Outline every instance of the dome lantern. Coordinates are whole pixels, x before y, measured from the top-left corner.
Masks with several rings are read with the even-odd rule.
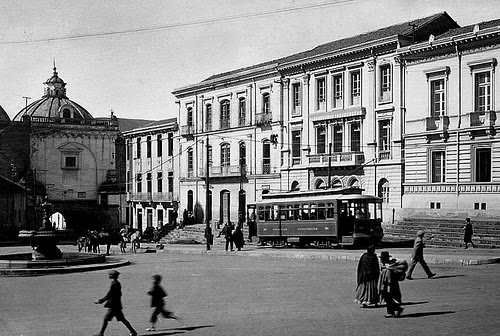
[[[58,76],[57,69],[54,60],[53,76],[47,80],[44,84],[46,85],[44,92],[44,97],[50,97],[67,98],[66,95],[66,89],[65,87],[66,83],[59,77]]]

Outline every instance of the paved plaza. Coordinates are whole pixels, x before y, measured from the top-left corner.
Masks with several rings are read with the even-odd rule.
[[[112,254],[131,260],[131,265],[119,268],[123,292],[124,313],[141,335],[351,335],[500,335],[500,323],[497,312],[499,265],[491,264],[461,266],[457,263],[430,263],[431,269],[438,274],[435,279],[427,279],[419,265],[414,274],[416,280],[401,282],[405,310],[400,319],[385,319],[385,307],[360,309],[353,301],[356,278],[357,261],[349,256],[362,255],[362,250],[335,251],[262,249],[251,245],[243,252],[226,253],[219,247],[207,254],[203,246],[167,246],[165,250],[154,253],[120,254],[115,246]],[[21,335],[25,336],[46,335],[92,335],[99,330],[105,310],[92,302],[105,295],[109,287],[108,269],[68,274],[52,274],[34,277],[0,277],[0,335]],[[157,332],[146,332],[150,313],[148,291],[151,285],[151,275],[159,273],[164,276],[163,284],[168,293],[167,306],[184,318],[185,326],[174,320],[160,320]],[[105,335],[128,335],[127,329],[121,324],[112,320]],[[472,250],[468,260],[494,258],[496,252]],[[439,259],[433,254],[434,261],[448,259],[452,256],[463,259],[464,251],[448,250],[439,252],[448,258]],[[0,247],[1,254],[25,251],[26,247]],[[406,249],[393,249],[392,254],[398,257],[406,255]],[[75,246],[60,246],[63,251],[73,250]],[[336,258],[320,258],[329,253]]]

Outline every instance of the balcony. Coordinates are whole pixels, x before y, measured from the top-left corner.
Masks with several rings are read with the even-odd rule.
[[[465,116],[469,119],[468,126],[471,127],[493,127],[495,124],[497,118],[496,113],[495,111],[474,111],[476,112],[471,112]]]
[[[220,166],[213,166],[209,167],[209,174],[210,174],[209,178],[233,177],[238,177],[245,176],[247,172],[246,166],[234,165],[224,165]],[[199,177],[206,177],[206,168],[201,168],[199,171]]]
[[[302,114],[302,110],[300,105],[295,105],[297,106],[294,106],[291,113],[292,117],[294,117],[301,116]]]
[[[362,164],[365,162],[364,153],[362,152],[342,152],[340,153],[332,153],[331,158],[331,165],[336,167],[347,166],[357,166]],[[329,164],[329,154],[313,154],[308,156],[309,158],[309,163],[311,167],[327,167]]]
[[[185,137],[189,137],[194,135],[194,126],[190,125],[183,125],[185,126],[181,126],[180,131],[180,135]]]
[[[173,199],[173,194],[174,193],[170,192],[161,193],[156,192],[152,194],[152,201],[155,202],[171,202]]]
[[[448,131],[450,122],[448,116],[441,116],[437,117],[428,117],[425,119],[426,123],[426,131],[440,131],[444,132]]]
[[[135,193],[129,193],[129,197],[128,199],[129,201],[142,202],[147,202],[151,201],[152,197],[151,198],[151,193],[143,192],[139,192]]]
[[[257,113],[255,117],[255,123],[257,126],[268,125],[272,122],[272,115],[269,111],[268,113]]]
[[[388,160],[392,158],[392,154],[391,151],[379,151],[378,156],[379,160]]]

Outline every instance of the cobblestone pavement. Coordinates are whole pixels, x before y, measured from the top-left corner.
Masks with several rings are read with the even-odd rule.
[[[164,250],[153,253],[144,253],[147,247],[152,248],[156,246],[145,244],[138,254],[121,254],[115,245],[112,251],[114,256],[130,260],[132,265],[119,268],[124,294],[124,313],[142,335],[284,335],[288,336],[301,335],[496,335],[500,334],[500,322],[497,317],[498,279],[500,275],[500,265],[491,264],[462,267],[457,263],[431,263],[431,269],[438,274],[434,279],[427,279],[419,265],[414,274],[416,280],[401,282],[405,310],[401,319],[384,319],[385,307],[362,309],[353,303],[356,261],[363,250],[305,250],[258,248],[249,244],[243,252],[226,252],[218,244],[208,254],[204,246],[166,246]],[[91,335],[98,331],[105,310],[92,302],[105,294],[109,286],[106,269],[80,273],[47,275],[36,277],[0,277],[0,335],[36,336],[41,335]],[[144,331],[148,324],[150,309],[146,293],[151,284],[151,274],[163,274],[165,287],[169,294],[168,307],[184,317],[185,327],[173,320],[161,320],[159,332],[151,333]],[[459,259],[468,254],[481,261],[483,257],[496,257],[495,251],[433,251],[429,248],[426,255],[428,260],[435,255],[453,256]],[[123,325],[113,321],[106,332],[108,336],[129,335]],[[27,252],[28,247],[1,247],[0,253]],[[409,249],[387,249],[395,256],[408,256]],[[322,255],[336,255],[337,259],[321,259]],[[71,251],[75,246],[61,246],[62,251]]]

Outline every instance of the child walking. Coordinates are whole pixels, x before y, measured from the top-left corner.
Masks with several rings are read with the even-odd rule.
[[[165,304],[164,299],[167,295],[166,291],[160,286],[161,279],[162,279],[161,275],[153,275],[153,286],[148,293],[151,297],[151,307],[154,308],[150,321],[151,323],[151,327],[146,329],[146,331],[155,331],[155,325],[157,321],[160,314],[166,318],[175,319],[182,323],[182,319],[178,316],[169,311],[164,308]]]

